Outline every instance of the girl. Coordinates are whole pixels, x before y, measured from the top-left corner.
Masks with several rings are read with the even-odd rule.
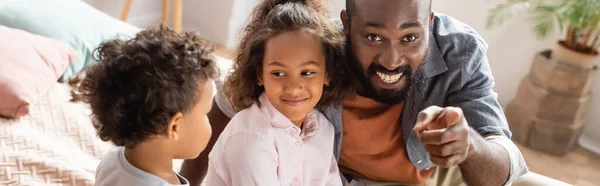
[[[334,128],[324,115],[313,108],[321,109],[338,104],[348,95],[353,92],[345,64],[341,59],[344,49],[343,37],[332,21],[328,20],[327,9],[321,0],[265,0],[254,10],[252,18],[244,33],[233,69],[224,86],[225,92],[237,113],[220,136],[209,156],[209,167],[206,184],[211,186],[228,185],[258,185],[263,186],[286,185],[342,185],[336,160],[333,154]]]

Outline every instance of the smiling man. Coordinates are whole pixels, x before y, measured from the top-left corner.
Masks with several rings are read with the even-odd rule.
[[[494,83],[486,56],[487,45],[475,31],[466,25],[445,15],[435,15],[431,10],[431,0],[347,0],[347,11],[342,11],[341,18],[347,38],[349,62],[355,65],[355,73],[359,78],[360,86],[357,98],[347,101],[340,111],[328,113],[333,122],[336,117],[342,119],[340,125],[343,131],[339,163],[341,171],[350,182],[359,185],[395,184],[402,185],[418,184],[433,185],[460,185],[464,181],[470,185],[500,185],[509,184],[528,171],[519,151],[509,138],[511,134],[493,88]]]
[[[465,185],[509,185],[527,172],[527,167],[519,150],[510,140],[511,134],[502,110],[497,100],[497,95],[493,90],[494,82],[486,56],[487,45],[475,31],[465,24],[445,15],[432,13],[430,0],[347,0],[346,8],[340,15],[348,46],[347,51],[348,61],[353,67],[358,86],[357,96],[345,101],[343,105],[329,109],[325,113],[336,129],[334,152],[338,158],[342,181],[354,185]],[[215,97],[216,105],[209,115],[216,138],[234,113],[223,95]],[[197,160],[185,162],[181,173],[193,183],[198,183],[207,167],[206,158],[209,148]]]

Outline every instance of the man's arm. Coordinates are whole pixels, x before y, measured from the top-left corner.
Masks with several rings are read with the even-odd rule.
[[[431,161],[438,166],[445,167],[459,166],[464,181],[469,185],[503,185],[511,183],[509,175],[515,175],[511,168],[511,159],[504,147],[497,143],[485,139],[466,122],[462,109],[455,107],[448,107],[444,108],[432,106],[419,113],[419,120],[414,128],[429,154]]]
[[[446,102],[446,108],[442,108],[433,106],[422,111],[418,117],[415,129],[429,154],[433,163],[445,167],[459,165],[464,181],[470,185],[509,185],[515,180],[528,171],[522,156],[518,149],[510,139],[511,134],[505,116],[497,99],[497,95],[493,90],[494,82],[486,55],[486,46],[484,42],[474,37],[466,37],[459,39],[463,42],[463,46],[441,50],[447,52],[445,59],[450,67],[465,67],[458,69],[453,69],[458,75],[454,77],[456,81],[452,84]]]
[[[459,165],[464,181],[470,185],[509,185],[519,177],[528,171],[518,148],[514,145],[512,141],[505,136],[501,135],[493,135],[486,138],[481,138],[481,136],[473,130],[471,130],[473,135],[477,135],[480,141],[475,143],[480,143],[480,153],[469,158]]]
[[[464,181],[469,185],[504,185],[508,182],[510,169],[510,160],[507,152],[503,147],[495,143],[487,141],[476,132],[473,130],[469,130],[472,143],[471,148],[477,148],[476,152],[469,156],[466,160],[459,164],[460,170]]]
[[[470,185],[509,185],[519,177],[528,171],[526,164],[519,150],[510,139],[511,134],[505,116],[501,107],[497,100],[497,94],[493,91],[494,82],[484,48],[477,48],[469,59],[476,61],[473,72],[463,85],[460,91],[448,97],[447,101],[450,106],[458,107],[462,109],[464,113],[464,117],[469,126],[469,134],[472,148],[475,153],[471,153],[466,160],[459,165],[464,181]]]
[[[231,119],[223,113],[217,104],[217,100],[214,100],[213,103],[212,108],[207,115],[212,128],[212,135],[208,144],[204,151],[195,159],[185,160],[182,165],[181,169],[180,174],[184,177],[190,182],[190,186],[200,186],[207,172],[208,166],[208,156],[218,138]]]

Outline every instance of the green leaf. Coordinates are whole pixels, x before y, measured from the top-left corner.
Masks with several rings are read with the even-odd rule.
[[[487,18],[487,29],[500,25],[518,13],[525,11],[531,11],[531,27],[534,34],[538,39],[544,38],[553,33],[558,28],[560,32],[570,31],[569,39],[572,45],[585,45],[598,48],[600,43],[596,38],[600,37],[600,0],[506,0],[505,3],[497,5],[495,8],[489,10],[489,14]]]
[[[513,15],[522,11],[528,9],[532,6],[531,0],[509,0],[505,3],[497,5],[494,9],[489,10],[489,14],[487,18],[487,28],[489,29],[502,24],[507,20],[511,18]]]
[[[560,31],[562,32],[566,30],[569,25],[568,24],[565,17],[566,8],[565,7],[560,5],[556,5],[554,11],[554,15],[558,24],[559,28]]]
[[[553,33],[555,26],[555,17],[557,21],[561,18],[556,14],[559,7],[557,6],[544,5],[540,5],[535,8],[533,13],[531,17],[532,21],[532,28],[534,33],[538,39],[543,39],[549,34]],[[559,26],[562,27],[562,25]]]

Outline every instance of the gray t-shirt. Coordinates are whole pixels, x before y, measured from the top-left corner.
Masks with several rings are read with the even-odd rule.
[[[104,157],[98,166],[96,172],[96,177],[95,186],[173,186],[173,185],[155,175],[146,172],[135,167],[126,160],[125,155],[125,147],[115,147],[106,153]],[[189,182],[183,177],[174,172],[178,177],[182,184],[176,186],[189,186]]]

